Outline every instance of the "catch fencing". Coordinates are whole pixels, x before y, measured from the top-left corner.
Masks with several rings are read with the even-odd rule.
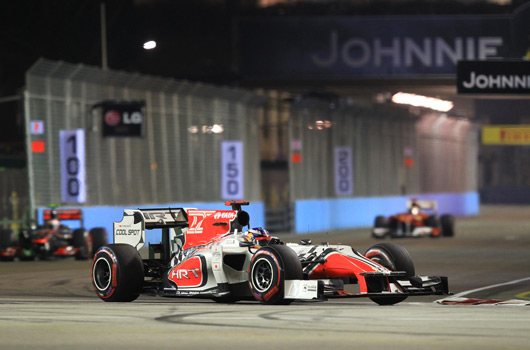
[[[466,120],[430,114],[412,115],[405,109],[375,104],[371,109],[359,107],[347,101],[330,102],[313,99],[302,99],[293,104],[291,123],[291,156],[290,180],[292,199],[363,197],[379,197],[423,193],[476,191],[478,143],[477,127]],[[337,159],[333,156],[337,149],[351,150],[350,163],[344,165],[351,174],[343,174],[351,184],[349,191],[337,191],[337,181],[341,180],[337,170]]]
[[[24,221],[29,217],[29,209],[27,181],[27,173],[26,169],[10,168],[0,170],[0,229],[18,229]]]
[[[243,155],[238,165],[244,177],[242,194],[247,201],[261,200],[260,184],[258,128],[256,121],[259,107],[264,99],[250,92],[241,90],[117,71],[106,71],[95,67],[40,59],[26,72],[25,113],[27,128],[28,167],[32,207],[41,207],[53,204],[85,206],[162,204],[169,203],[216,202],[223,201],[221,185],[221,149],[224,141],[235,141],[242,144]],[[63,203],[61,196],[61,168],[59,131],[83,129],[85,137],[86,181],[86,200],[82,203]],[[143,101],[144,131],[143,137],[106,137],[102,136],[103,118],[99,104],[109,100],[118,103],[125,101]],[[34,131],[35,126],[44,130],[40,133]]]

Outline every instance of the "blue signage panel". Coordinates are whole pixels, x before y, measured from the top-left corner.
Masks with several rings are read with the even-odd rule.
[[[452,16],[450,17],[415,17],[369,18],[350,17],[294,18],[290,17],[278,18],[241,19],[239,23],[240,47],[240,70],[243,77],[251,78],[348,79],[359,77],[396,76],[401,77],[455,75],[458,60],[481,60],[503,57],[509,57],[511,44],[510,33],[511,24],[509,16],[474,17],[464,16]]]

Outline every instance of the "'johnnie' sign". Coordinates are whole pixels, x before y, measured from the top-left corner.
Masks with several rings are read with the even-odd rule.
[[[526,94],[530,93],[530,61],[516,60],[494,60],[490,61],[459,61],[457,65],[457,89],[458,93],[481,94]]]

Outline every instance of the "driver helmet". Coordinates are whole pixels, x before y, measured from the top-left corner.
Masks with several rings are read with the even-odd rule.
[[[410,213],[414,215],[415,215],[419,214],[420,210],[420,208],[419,204],[415,201],[413,201],[410,208]]]
[[[49,220],[47,222],[48,225],[54,230],[59,228],[60,224],[59,217],[57,209],[53,208],[52,210],[51,208]]]
[[[268,231],[261,227],[257,227],[255,228],[249,229],[247,232],[247,239],[251,240],[255,240],[257,244],[264,245],[270,242],[271,238]]]
[[[50,215],[50,220],[57,219],[58,219],[58,213],[57,209],[53,208],[52,210],[51,208]]]

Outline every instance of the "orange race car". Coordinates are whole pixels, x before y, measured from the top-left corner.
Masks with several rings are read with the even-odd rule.
[[[381,239],[388,236],[393,238],[410,237],[420,237],[427,236],[434,237],[445,236],[447,237],[454,236],[454,217],[449,214],[442,215],[438,219],[437,212],[437,201],[415,200],[409,200],[407,204],[408,211],[388,217],[382,216],[376,216],[372,233],[372,237]]]

